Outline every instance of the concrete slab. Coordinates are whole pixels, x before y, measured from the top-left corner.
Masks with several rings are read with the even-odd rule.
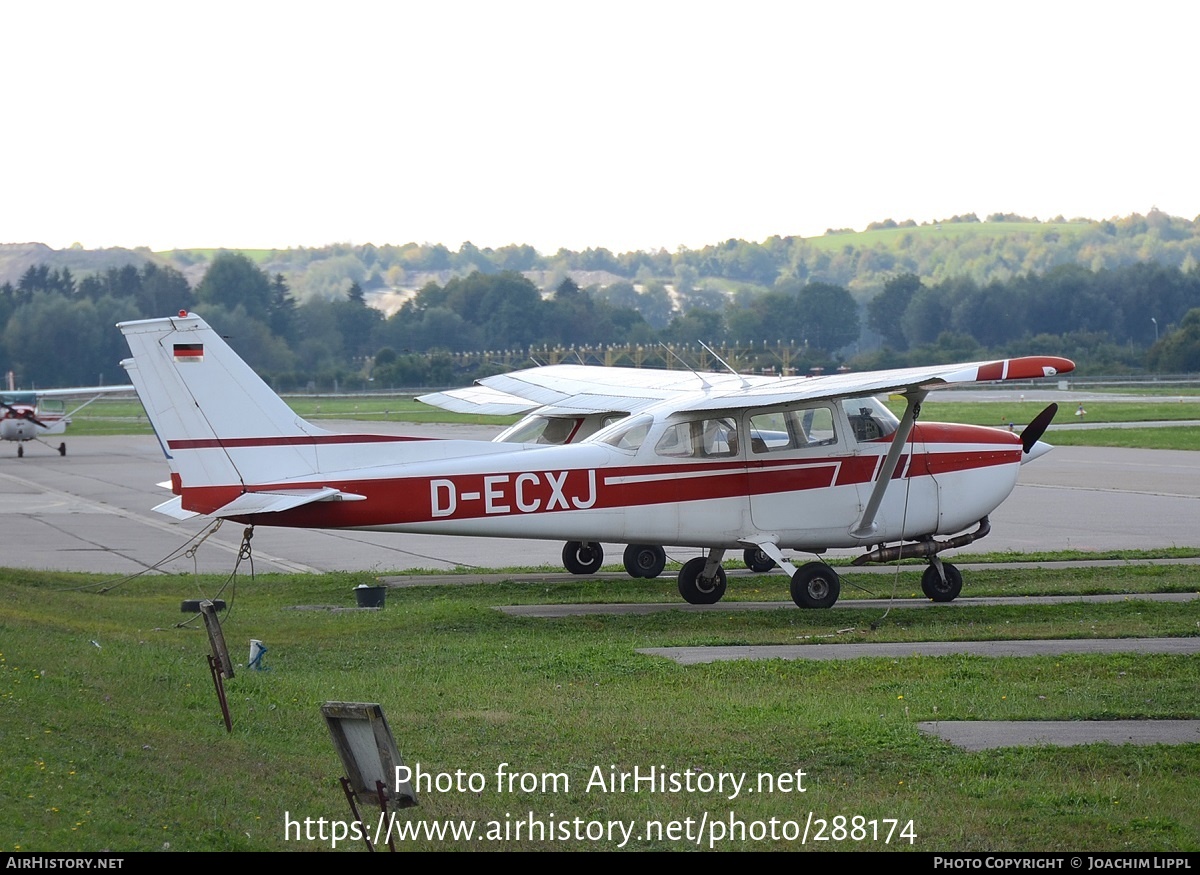
[[[862,644],[823,644],[643,648],[636,651],[641,654],[668,658],[682,665],[704,664],[721,661],[774,659],[797,660],[843,660],[859,658],[904,658],[919,656],[975,655],[993,657],[1055,656],[1076,654],[1142,653],[1188,655],[1200,654],[1200,638],[1151,638],[933,642]]]

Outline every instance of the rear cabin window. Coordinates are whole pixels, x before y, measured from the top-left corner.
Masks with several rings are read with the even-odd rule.
[[[818,407],[756,414],[750,417],[750,437],[752,453],[759,454],[801,449],[834,444],[837,440],[832,409],[824,406]]]

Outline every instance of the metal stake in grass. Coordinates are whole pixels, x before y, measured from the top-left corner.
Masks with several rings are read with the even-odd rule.
[[[210,600],[202,600],[198,606],[204,620],[210,643],[211,653],[206,655],[228,734],[232,732],[231,718],[223,685],[223,677],[233,678],[234,672],[233,665],[228,652],[214,603]]]

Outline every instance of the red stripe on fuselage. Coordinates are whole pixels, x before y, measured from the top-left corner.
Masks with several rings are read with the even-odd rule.
[[[355,434],[333,435],[237,438],[171,440],[167,442],[168,448],[174,450],[219,448],[224,449],[306,445],[325,445],[402,442],[436,440],[435,438],[400,436]]]
[[[359,527],[393,525],[681,503],[749,495],[765,495],[871,483],[883,458],[875,454],[807,459],[777,459],[581,469],[405,477],[334,482],[322,481],[255,486],[252,492],[329,486],[367,498],[361,501],[319,502],[277,513],[243,518],[261,524],[320,528]],[[907,452],[893,477],[934,475],[1020,463],[1020,445],[1010,448],[979,449],[942,453],[917,453],[910,466]],[[185,483],[183,508],[212,514],[244,491],[238,486],[187,488]]]

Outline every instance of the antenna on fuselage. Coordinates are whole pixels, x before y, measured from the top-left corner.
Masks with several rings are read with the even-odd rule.
[[[729,371],[740,380],[742,388],[749,388],[749,384],[743,375],[739,373],[706,344],[702,340],[697,342]]]
[[[693,368],[689,363],[677,354],[668,346],[660,341],[659,345],[664,349],[697,377],[706,389],[710,389],[713,387],[703,377],[700,373]]]

